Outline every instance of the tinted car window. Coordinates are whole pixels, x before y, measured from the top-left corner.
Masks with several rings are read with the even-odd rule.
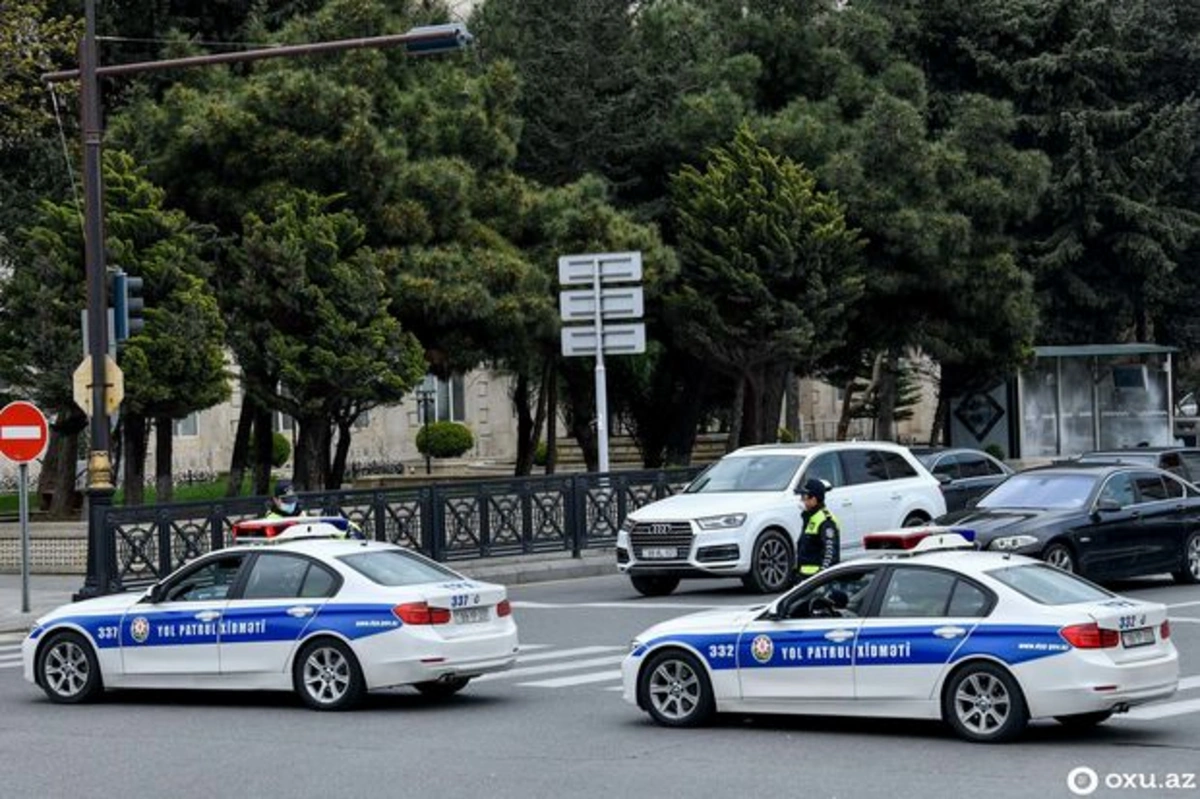
[[[945,615],[957,579],[954,575],[928,569],[900,568],[893,571],[887,586],[879,612],[880,617],[939,617]]]
[[[166,601],[209,601],[225,598],[237,577],[238,572],[245,558],[244,553],[217,558],[181,575],[168,587],[164,597]]]
[[[337,579],[327,569],[305,558],[282,554],[259,554],[249,573],[243,595],[244,599],[303,598],[316,598],[328,596]]]
[[[959,479],[960,475],[958,455],[950,454],[939,458],[931,471],[935,476],[944,475],[952,479]]]
[[[337,580],[334,574],[327,569],[316,564],[312,564],[306,576],[300,592],[300,598],[315,598],[330,597],[335,593],[337,586]]]
[[[792,618],[809,618],[814,607],[834,608],[834,612],[824,614],[846,617],[861,617],[866,611],[865,601],[878,571],[875,566],[868,569],[847,569],[821,580],[815,585],[800,587],[779,606]]]
[[[848,450],[840,453],[845,473],[846,482],[850,485],[883,481],[889,479],[886,468],[880,452],[872,450]]]
[[[432,562],[403,551],[389,549],[368,551],[344,556],[340,558],[347,565],[377,584],[392,587],[412,585],[444,581],[448,579],[460,579],[455,573]]]
[[[1180,454],[1173,452],[1162,453],[1159,464],[1159,467],[1177,474],[1185,474],[1183,462]]]
[[[1165,487],[1168,498],[1179,498],[1185,496],[1185,489],[1183,484],[1177,480],[1169,478],[1164,478],[1163,482]]]
[[[1140,502],[1152,502],[1167,499],[1168,495],[1161,475],[1150,473],[1138,473],[1134,479]]]
[[[1098,502],[1109,501],[1115,501],[1123,508],[1135,504],[1137,500],[1135,495],[1133,482],[1129,474],[1119,473],[1111,476],[1106,480],[1098,498]]]
[[[881,455],[884,462],[889,479],[897,479],[917,476],[917,472],[905,458],[898,453],[892,452],[882,452]]]
[[[978,617],[986,615],[990,602],[989,596],[982,590],[960,578],[955,585],[947,615],[953,617]]]
[[[1194,481],[1200,478],[1200,453],[1184,452],[1181,457],[1187,471],[1187,479]]]
[[[1025,564],[988,571],[988,575],[1036,602],[1046,605],[1061,605],[1099,601],[1110,598],[1114,595],[1074,575],[1044,564]]]
[[[805,481],[809,479],[819,479],[827,481],[831,487],[837,487],[845,484],[840,460],[836,452],[827,452],[814,457],[806,470]]]
[[[987,459],[980,455],[962,455],[960,463],[960,469],[961,473],[964,478],[989,476],[994,473]]]

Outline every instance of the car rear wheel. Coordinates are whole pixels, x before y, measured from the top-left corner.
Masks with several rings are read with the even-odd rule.
[[[447,679],[417,683],[413,686],[423,695],[433,698],[447,698],[456,694],[469,684],[471,677],[457,677]]]
[[[1019,686],[1007,671],[991,663],[979,662],[967,665],[955,674],[947,685],[943,698],[943,718],[959,736],[969,741],[987,743],[1010,741],[1022,732],[1028,722],[1028,712]]]
[[[642,669],[639,678],[639,705],[646,709],[657,724],[670,727],[692,727],[701,725],[711,717],[715,709],[713,692],[705,670],[691,654],[678,650],[668,650],[651,656]]]
[[[96,656],[90,644],[79,634],[72,632],[57,633],[48,640],[39,653],[36,666],[38,681],[49,699],[53,702],[63,704],[79,704],[95,699],[104,689]]]
[[[778,530],[767,530],[759,536],[752,553],[750,572],[742,578],[745,587],[759,593],[773,593],[781,591],[789,587],[795,573],[791,546],[788,537]]]
[[[904,520],[902,526],[905,527],[915,527],[925,525],[930,521],[929,517],[922,513],[915,512],[908,515]]]
[[[353,653],[345,643],[332,639],[323,639],[312,642],[303,648],[293,667],[293,682],[295,691],[309,707],[319,710],[339,710],[348,709],[358,702],[365,690],[365,684],[361,670]]]
[[[1048,564],[1069,573],[1075,573],[1077,569],[1074,555],[1070,549],[1064,545],[1060,544],[1054,544],[1046,548],[1042,555],[1042,559]]]
[[[1200,531],[1193,531],[1186,540],[1183,554],[1184,568],[1172,574],[1175,580],[1185,584],[1192,584],[1200,582]]]
[[[634,589],[645,596],[652,597],[665,596],[670,594],[678,587],[680,579],[676,577],[660,576],[643,576],[631,576],[631,582]]]
[[[1056,716],[1055,720],[1064,726],[1073,729],[1084,729],[1093,727],[1106,721],[1113,715],[1113,711],[1098,711],[1086,713],[1061,716]]]

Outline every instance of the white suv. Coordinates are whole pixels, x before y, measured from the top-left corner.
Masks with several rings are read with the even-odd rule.
[[[732,452],[697,476],[681,493],[639,508],[625,519],[617,538],[617,568],[630,576],[635,589],[647,596],[669,595],[684,577],[740,576],[747,588],[764,593],[781,591],[792,584],[798,536],[802,533],[800,487],[811,478],[823,479],[830,485],[825,502],[840,524],[842,553],[857,550],[865,533],[925,523],[947,511],[939,483],[905,447],[885,442],[839,442],[835,443],[750,446]]]

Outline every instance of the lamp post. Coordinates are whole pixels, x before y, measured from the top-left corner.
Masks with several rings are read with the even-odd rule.
[[[433,403],[437,392],[436,379],[433,375],[426,375],[421,384],[416,391],[421,411],[423,428],[426,432],[425,458],[427,475],[431,473],[431,458],[427,431],[431,420]]]

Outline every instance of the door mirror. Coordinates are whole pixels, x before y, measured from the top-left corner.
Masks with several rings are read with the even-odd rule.
[[[165,594],[165,589],[162,583],[156,583],[147,590],[143,599],[151,604],[157,604],[161,602]]]
[[[1121,504],[1116,500],[1109,498],[1099,500],[1095,509],[1101,513],[1107,513],[1116,512],[1122,510]]]
[[[780,611],[780,603],[773,604],[775,605],[768,606],[760,618],[764,620],[773,621],[778,621],[784,618]]]
[[[944,486],[949,484],[953,481],[950,475],[945,473],[938,473],[934,475],[940,484]]]

